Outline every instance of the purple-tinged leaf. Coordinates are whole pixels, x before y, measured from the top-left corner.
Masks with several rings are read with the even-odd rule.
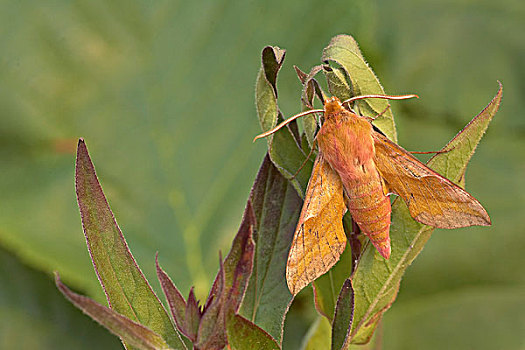
[[[254,350],[258,349],[273,350],[280,350],[279,344],[269,334],[259,327],[245,318],[239,315],[232,315],[228,318],[227,327],[227,332],[229,347],[233,350],[245,350],[250,349]]]
[[[186,305],[185,318],[185,329],[188,333],[188,338],[194,342],[195,342],[197,338],[197,334],[202,314],[201,315],[201,310],[199,306],[195,296],[193,286],[190,290],[188,298]]]
[[[354,305],[354,292],[351,284],[351,280],[347,279],[344,283],[339,294],[332,323],[332,342],[331,349],[334,350],[346,349],[349,345],[349,337],[353,319]]]
[[[227,343],[225,312],[226,312],[223,297],[225,293],[225,279],[224,266],[222,261],[222,257],[219,258],[220,266],[219,271],[209,295],[205,306],[203,312],[197,335],[197,339],[194,346],[199,349],[221,349],[225,347]]]
[[[73,292],[66,286],[62,283],[58,274],[56,274],[55,280],[58,288],[69,301],[86,314],[116,335],[120,337],[123,342],[138,349],[150,350],[167,349],[172,349],[160,335],[141,324],[137,323],[109,308],[98,303],[91,299]]]
[[[99,280],[106,294],[110,307],[119,313],[146,326],[163,337],[173,348],[184,349],[185,347],[179,335],[175,329],[165,309],[149,285],[133,257],[121,232],[105,197],[96,175],[95,170],[84,142],[81,138],[78,142],[75,179],[77,198],[88,248]]]
[[[241,309],[240,314],[266,331],[279,343],[282,341],[282,334],[285,315],[292,300],[292,296],[286,284],[285,277],[286,261],[301,208],[302,202],[290,182],[285,179],[270,160],[267,155],[262,164],[252,189],[250,196],[257,222],[254,238],[256,242],[256,249],[254,261],[254,266],[250,281]]]
[[[256,224],[256,220],[252,205],[251,200],[248,200],[241,225],[237,234],[235,237],[230,251],[224,262],[225,278],[225,287],[228,291],[228,295],[226,301],[230,308],[236,313],[239,308],[243,298],[252,272],[254,256],[255,244],[253,238],[253,231]]]
[[[255,224],[255,218],[250,200],[247,203],[242,222],[233,242],[229,253],[224,262],[220,261],[220,269],[212,287],[206,304],[198,331],[196,347],[206,349],[220,349],[227,344],[226,329],[226,321],[227,315],[236,313],[240,306],[252,271],[254,251],[255,246],[252,237]]]
[[[167,274],[163,271],[158,262],[158,255],[157,253],[156,261],[156,265],[157,275],[160,282],[163,291],[169,306],[171,313],[179,331],[190,339],[191,339],[186,329],[186,303],[182,295]]]
[[[304,85],[305,82],[307,78],[308,74],[307,74],[301,70],[298,66],[294,65],[294,70],[295,70],[298,77],[302,84]]]

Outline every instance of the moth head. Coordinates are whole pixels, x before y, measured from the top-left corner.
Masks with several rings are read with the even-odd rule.
[[[334,114],[340,112],[343,108],[343,106],[341,102],[336,96],[332,96],[332,97],[326,99],[324,105],[324,110],[325,116]]]

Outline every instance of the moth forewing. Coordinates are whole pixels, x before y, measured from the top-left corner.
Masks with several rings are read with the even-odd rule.
[[[375,146],[375,158],[378,169],[391,191],[399,195],[406,203],[413,218],[417,221],[433,227],[451,229],[476,225],[487,226],[491,224],[490,217],[481,204],[471,195],[463,189],[449,180],[426,166],[401,147],[394,143],[384,136],[374,131],[373,135]]]
[[[346,238],[343,227],[342,218],[346,211],[343,195],[343,186],[341,180],[337,174],[324,159],[320,152],[315,161],[298,224],[293,239],[287,262],[286,275],[288,287],[292,294],[296,295],[299,291],[326,272],[338,261],[346,246]]]

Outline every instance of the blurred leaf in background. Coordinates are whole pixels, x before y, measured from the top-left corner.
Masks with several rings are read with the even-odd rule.
[[[525,173],[525,86],[525,40],[525,5],[520,0],[486,1],[325,1],[287,2],[183,1],[25,1],[0,1],[0,203],[0,244],[9,256],[9,264],[21,264],[28,274],[9,271],[0,275],[0,303],[38,323],[53,320],[47,313],[27,313],[61,297],[51,281],[52,270],[60,270],[64,281],[75,288],[103,300],[84,242],[73,186],[75,138],[83,136],[89,144],[101,183],[136,259],[149,279],[155,281],[154,254],[159,251],[162,265],[185,294],[193,283],[202,300],[215,274],[218,248],[226,252],[239,224],[246,199],[265,150],[264,143],[252,144],[251,140],[258,131],[253,92],[262,47],[275,44],[287,49],[287,57],[278,81],[279,103],[285,117],[300,111],[301,88],[291,64],[306,69],[318,63],[322,49],[334,35],[345,32],[354,36],[388,93],[418,92],[420,100],[395,105],[400,144],[409,150],[436,150],[486,105],[497,89],[496,79],[502,80],[505,89],[502,107],[472,161],[467,174],[467,189],[487,207],[494,226],[435,232],[429,244],[405,276],[397,301],[383,323],[385,349],[428,348],[448,335],[448,323],[464,341],[452,341],[447,348],[463,349],[473,334],[492,334],[494,339],[506,337],[500,349],[515,349],[525,331],[524,300],[525,275],[523,271],[525,191],[522,183]],[[284,348],[297,349],[306,326],[298,327],[297,315],[287,321],[294,334],[285,334]],[[15,283],[34,289],[30,307],[7,291]],[[27,324],[22,322],[0,327],[0,336],[27,333]],[[33,348],[56,349],[59,345],[48,340],[54,332],[43,331]],[[81,338],[86,325],[67,330]],[[38,272],[48,273],[50,283],[33,282],[42,279]],[[419,334],[414,343],[406,343],[404,335]],[[477,349],[491,349],[494,343],[479,342]],[[119,348],[117,340],[109,338],[106,348]],[[477,314],[490,315],[494,322],[481,321]],[[516,332],[494,325],[515,324]]]
[[[57,294],[52,282],[45,274],[25,266],[12,255],[4,249],[0,247],[0,276],[2,283],[0,290],[0,349],[7,349],[107,349],[119,349],[120,341],[106,330],[80,312],[61,295]]]

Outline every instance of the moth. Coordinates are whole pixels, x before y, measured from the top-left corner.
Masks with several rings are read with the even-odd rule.
[[[373,127],[369,118],[358,115],[346,109],[336,96],[325,100],[323,109],[306,111],[288,119],[269,131],[257,136],[256,139],[268,136],[281,128],[291,121],[310,113],[323,113],[324,121],[317,134],[318,153],[307,188],[303,206],[287,260],[286,277],[289,289],[294,296],[303,288],[329,270],[339,259],[346,246],[347,239],[343,228],[342,217],[348,210],[361,232],[366,235],[382,257],[389,259],[391,252],[389,232],[391,220],[391,209],[390,194],[396,194],[406,202],[411,216],[418,222],[435,227],[450,229],[475,225],[490,226],[491,222],[487,212],[477,200],[463,189],[446,178],[429,168]],[[353,97],[345,103],[364,98],[406,99],[416,95],[393,96],[375,95]]]

